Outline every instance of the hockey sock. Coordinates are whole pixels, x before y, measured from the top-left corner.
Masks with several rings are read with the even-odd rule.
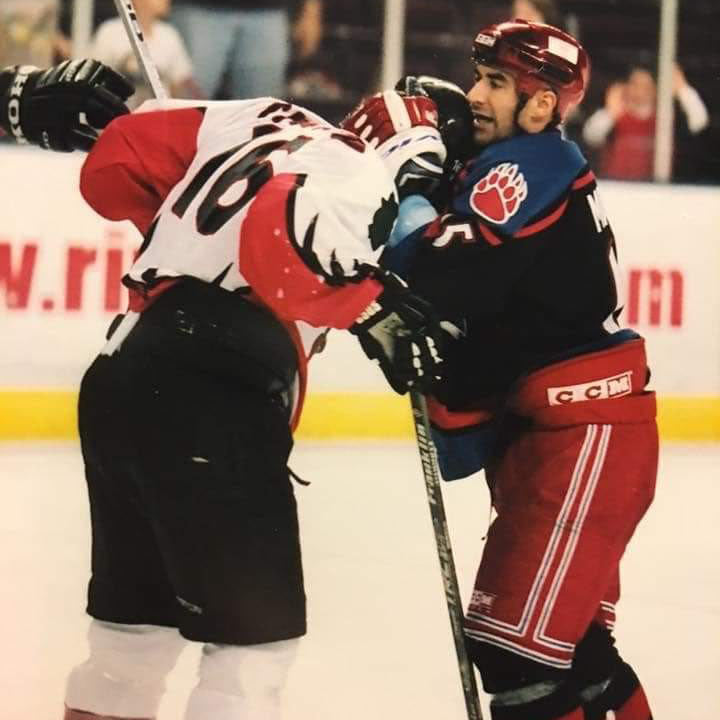
[[[190,695],[184,720],[238,720],[280,720],[281,693],[296,652],[299,639],[283,641],[247,646],[205,644],[199,670],[199,682]]]
[[[626,663],[622,662],[608,684],[604,688],[600,694],[583,704],[586,720],[605,720],[608,711],[613,711],[615,720],[653,720],[651,711],[644,691],[633,669]]]
[[[480,671],[484,690],[491,696],[490,707],[492,720],[584,720],[581,698],[574,683],[569,669],[559,669],[482,641],[467,637],[466,642],[469,657]]]
[[[92,620],[88,634],[91,655],[85,662],[73,669],[68,679],[65,701],[67,709],[66,720],[97,720],[134,718],[151,719],[155,717],[165,689],[165,677],[174,665],[186,641],[173,629],[149,625],[127,625]]]

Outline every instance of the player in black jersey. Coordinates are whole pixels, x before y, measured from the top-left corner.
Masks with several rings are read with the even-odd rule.
[[[86,151],[91,148],[101,130],[114,118],[128,112],[125,102],[135,90],[126,79],[104,64],[91,59],[78,59],[45,69],[29,66],[12,66],[0,71],[0,128],[19,142],[33,144],[50,150],[69,152],[78,149]]]
[[[444,197],[432,196],[432,204],[415,195],[405,199],[385,261],[457,328],[457,338],[445,348],[445,378],[427,399],[444,478],[462,478],[484,467],[497,516],[490,528],[466,619],[467,649],[491,698],[492,720],[604,720],[609,710],[617,720],[651,720],[649,705],[634,671],[619,657],[612,634],[615,602],[619,599],[618,567],[627,543],[653,498],[658,448],[654,393],[644,390],[648,378],[643,339],[616,323],[620,313],[614,276],[615,242],[593,174],[577,146],[563,138],[560,125],[572,107],[582,100],[589,77],[589,57],[576,39],[551,26],[515,21],[481,30],[474,43],[475,82],[467,94],[473,121],[466,162],[455,170]],[[364,136],[380,136],[392,125],[392,92],[370,99],[352,114],[349,126]],[[401,87],[425,90],[443,108],[437,81],[407,77]]]

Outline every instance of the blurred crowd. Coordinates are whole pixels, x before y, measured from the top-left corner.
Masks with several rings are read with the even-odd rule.
[[[360,96],[377,89],[382,51],[383,0],[367,3],[339,0],[134,0],[139,20],[164,83],[175,97],[218,99],[270,95],[288,97],[338,121]],[[641,0],[525,0],[473,3],[468,0],[406,0],[406,72],[438,75],[468,87],[470,80],[469,48],[474,29],[503,19],[519,18],[556,25],[578,36],[593,58],[593,77],[587,98],[568,123],[566,132],[584,148],[603,177],[631,180],[652,180],[655,139],[657,51],[660,13]],[[699,0],[681,9],[678,55],[673,87],[675,115],[673,180],[685,182],[720,182],[720,120],[711,103],[716,102],[720,55],[710,28],[720,20],[720,8],[714,0]],[[72,0],[2,0],[0,7],[0,65],[26,61],[41,65],[73,55],[71,32]],[[95,0],[92,41],[87,53],[126,74],[139,88],[131,102],[134,107],[150,96],[116,13],[113,0]]]
[[[656,124],[656,82],[651,70],[639,66],[631,68],[626,79],[612,83],[606,90],[604,106],[596,110],[585,122],[582,129],[582,137],[589,147],[599,150],[601,155],[599,171],[603,176],[620,179],[642,180],[652,178]],[[680,115],[678,132],[695,135],[706,129],[709,122],[708,111],[697,90],[689,84],[682,69],[677,64],[674,70],[673,94]]]

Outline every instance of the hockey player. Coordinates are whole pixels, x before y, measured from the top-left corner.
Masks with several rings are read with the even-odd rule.
[[[654,494],[658,448],[654,393],[644,390],[649,377],[642,338],[616,325],[619,312],[614,274],[615,242],[593,174],[576,145],[563,139],[559,125],[584,94],[590,73],[587,53],[574,38],[548,25],[514,21],[482,29],[474,43],[475,82],[467,94],[474,121],[471,141],[476,149],[455,176],[451,191],[437,211],[415,196],[403,201],[397,227],[405,230],[384,260],[405,274],[412,289],[431,301],[441,317],[452,318],[463,333],[445,349],[445,377],[429,401],[444,478],[464,477],[484,467],[496,515],[489,532],[466,618],[467,647],[491,699],[492,720],[652,720],[647,700],[635,672],[618,654],[612,634],[615,604],[619,597],[618,562]],[[346,126],[381,141],[396,125],[387,95],[369,99],[349,117]],[[407,77],[403,87],[436,95],[438,81]]]
[[[185,720],[277,720],[280,710],[280,691],[307,622],[295,499],[287,465],[304,392],[307,361],[324,326],[351,330],[397,391],[428,387],[439,373],[435,323],[428,306],[376,262],[398,212],[394,177],[436,182],[446,153],[427,97],[400,99],[409,123],[378,150],[296,105],[270,98],[202,104],[173,100],[115,120],[103,133],[83,165],[80,191],[96,211],[110,220],[131,219],[145,239],[124,283],[130,289],[130,310],[110,330],[108,343],[83,378],[79,402],[79,424],[92,516],[92,574],[88,594],[90,658],[71,672],[66,693],[66,720],[155,719],[167,675],[187,638],[204,644],[198,683],[190,695]]]
[[[90,58],[64,62],[48,69],[41,69],[31,66],[12,66],[0,71],[0,136],[5,132],[19,142],[37,145],[46,149],[64,152],[90,149],[98,136],[98,132],[116,117],[128,112],[125,102],[134,91],[132,85],[123,77],[105,65]]]

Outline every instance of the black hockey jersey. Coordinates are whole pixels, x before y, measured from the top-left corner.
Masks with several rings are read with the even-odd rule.
[[[435,305],[441,315],[457,320],[465,334],[447,349],[447,378],[437,395],[449,409],[475,408],[485,397],[504,392],[523,373],[602,343],[616,317],[617,294],[614,276],[615,242],[598,193],[595,177],[575,144],[564,140],[558,131],[516,136],[492,145],[468,162],[458,175],[445,213],[424,228],[406,269],[410,287]]]

